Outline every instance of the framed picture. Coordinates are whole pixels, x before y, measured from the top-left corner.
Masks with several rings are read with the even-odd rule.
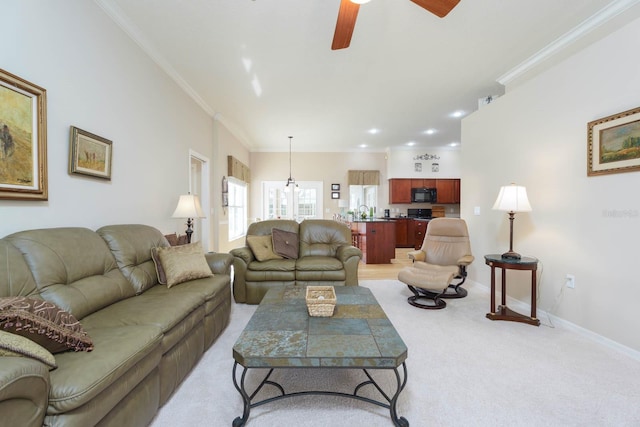
[[[71,126],[70,148],[69,169],[69,173],[85,175],[104,179],[111,180],[112,150],[112,142],[106,139],[75,127]]]
[[[587,172],[588,176],[592,176],[615,173],[636,171],[640,170],[640,107],[597,120],[588,123],[588,143]]]
[[[222,192],[222,207],[228,207],[228,192],[224,192],[223,194]]]
[[[414,171],[417,172],[422,172],[422,164],[421,162],[417,162],[415,163],[414,164]]]
[[[331,199],[339,199],[340,197],[340,193],[338,192],[332,192],[331,195]]]
[[[46,113],[46,90],[10,73],[0,69],[0,199],[31,200],[48,200],[47,178]]]
[[[331,190],[334,191],[339,191],[340,189],[340,184],[331,184]]]

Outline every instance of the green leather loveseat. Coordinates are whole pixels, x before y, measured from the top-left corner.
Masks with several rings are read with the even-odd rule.
[[[0,239],[0,299],[13,296],[22,296],[50,301],[75,317],[93,342],[93,351],[68,351],[54,354],[57,368],[50,370],[44,363],[25,357],[0,357],[0,426],[147,426],[156,413],[228,324],[231,304],[230,275],[233,258],[228,254],[205,254],[204,269],[207,264],[214,276],[191,280],[170,287],[159,284],[151,252],[152,247],[169,247],[166,238],[155,228],[143,225],[111,225],[94,231],[84,228],[53,228],[18,232]]]
[[[358,266],[363,253],[351,244],[351,231],[346,225],[332,220],[310,219],[299,223],[292,220],[268,220],[252,223],[248,228],[245,247],[237,248],[230,251],[234,258],[234,270],[233,293],[235,301],[239,303],[259,304],[270,287],[293,284],[299,285],[358,286]],[[286,258],[259,260],[256,256],[255,249],[249,246],[253,236],[275,236],[276,231],[284,232],[292,236],[293,255]]]

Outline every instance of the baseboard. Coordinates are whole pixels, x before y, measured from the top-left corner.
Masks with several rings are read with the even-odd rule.
[[[610,339],[585,328],[575,324],[563,318],[554,315],[538,308],[538,317],[542,322],[543,315],[552,320],[553,324],[560,325],[567,329],[577,333],[593,341],[605,346],[634,359],[640,362],[640,351],[636,350]],[[531,311],[531,305],[507,295],[508,305],[520,312],[527,313]],[[467,280],[467,284],[471,284],[482,289],[488,294],[490,294],[490,286],[471,280]]]

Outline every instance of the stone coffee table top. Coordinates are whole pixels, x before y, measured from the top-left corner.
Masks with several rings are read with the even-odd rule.
[[[246,368],[337,367],[352,368],[397,368],[407,359],[407,347],[368,288],[357,286],[335,286],[337,303],[332,317],[309,317],[305,300],[305,287],[292,285],[269,290],[233,347],[234,360]]]

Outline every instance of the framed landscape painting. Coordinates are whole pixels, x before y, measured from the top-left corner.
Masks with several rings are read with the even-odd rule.
[[[46,111],[46,90],[6,71],[0,69],[0,199],[29,200],[48,200],[47,184]]]
[[[75,127],[71,125],[70,149],[69,172],[73,174],[80,174],[110,180],[111,176],[112,150],[112,141],[106,139]]]
[[[597,120],[588,123],[588,176],[635,171],[640,170],[640,107]]]

